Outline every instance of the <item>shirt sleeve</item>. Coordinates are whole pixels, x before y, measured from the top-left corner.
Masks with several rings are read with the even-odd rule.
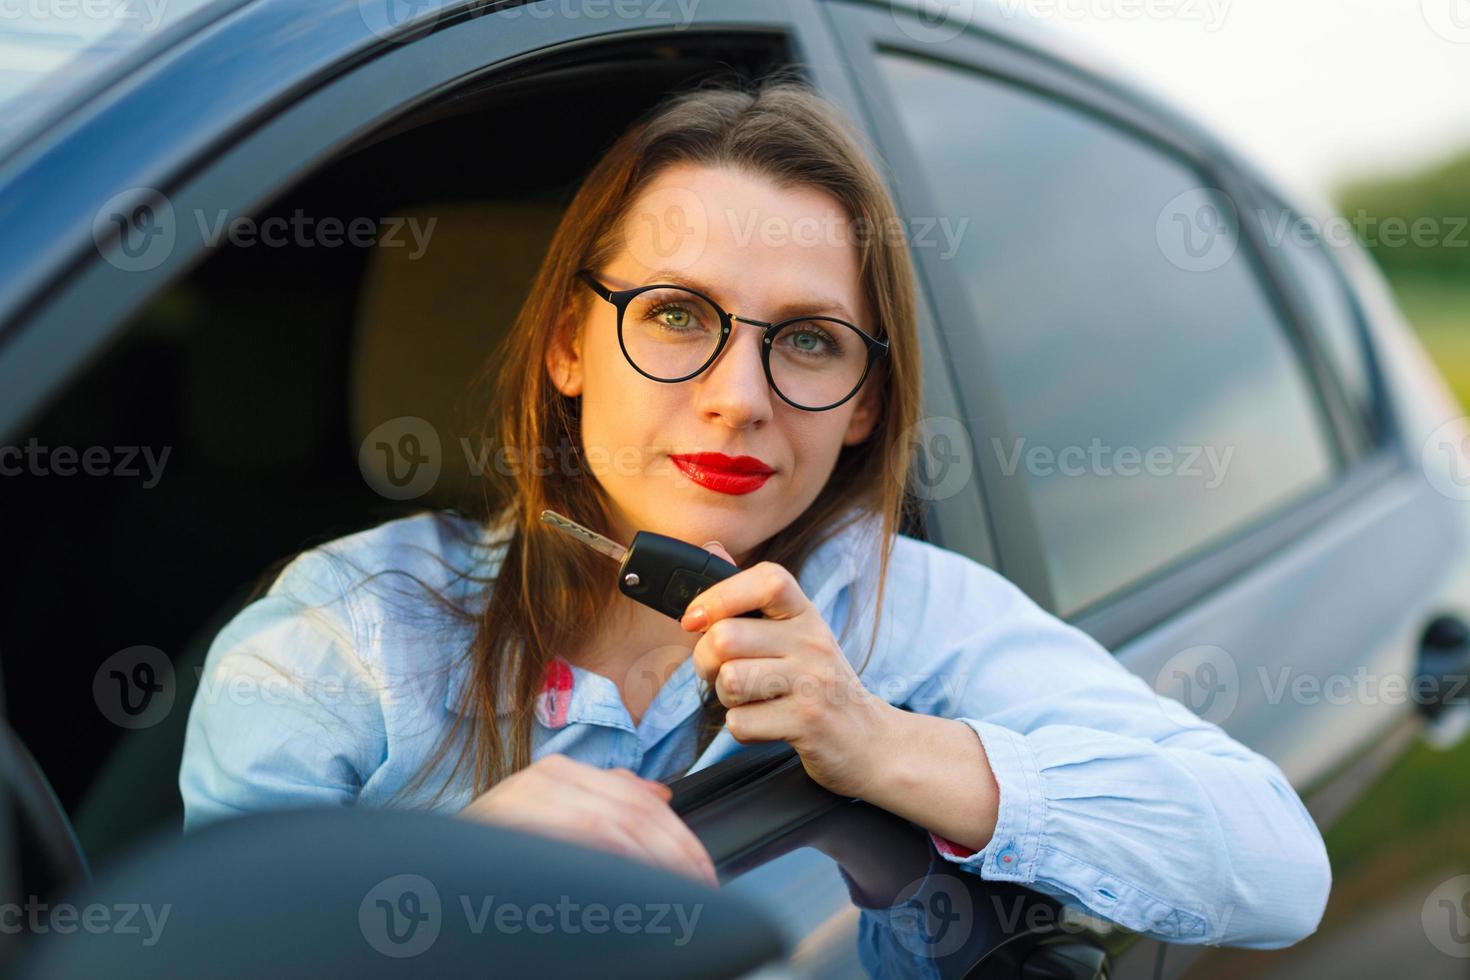
[[[904,707],[959,720],[977,732],[999,788],[998,818],[992,839],[976,852],[934,837],[943,859],[987,879],[1024,884],[1085,912],[1160,940],[1271,949],[1293,944],[1317,930],[1331,887],[1331,870],[1321,834],[1281,769],[1173,699],[1159,695],[1087,634],[1044,611],[1012,583],[979,563],[964,558],[965,597],[946,591],[926,613],[965,621]],[[974,610],[974,615],[955,617],[955,608]]]
[[[353,804],[364,781],[381,763],[387,747],[378,685],[359,657],[359,642],[350,598],[333,558],[319,549],[296,556],[262,597],[246,606],[218,634],[209,649],[188,719],[179,778],[186,833],[221,818],[254,811],[304,806]]]

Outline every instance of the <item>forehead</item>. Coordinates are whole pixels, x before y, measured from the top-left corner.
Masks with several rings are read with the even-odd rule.
[[[817,294],[842,304],[853,317],[863,314],[859,251],[855,231],[840,201],[821,189],[807,186],[782,187],[767,178],[737,169],[676,165],[659,174],[634,201],[624,226],[625,248],[615,262],[618,273],[637,283],[648,282],[655,272],[673,272],[720,289],[718,300],[752,316],[771,304]]]

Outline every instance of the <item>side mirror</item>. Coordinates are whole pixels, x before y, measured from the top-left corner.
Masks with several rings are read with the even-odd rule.
[[[785,942],[775,926],[748,900],[616,855],[430,812],[317,808],[250,815],[221,821],[182,838],[154,839],[99,874],[93,886],[63,896],[24,925],[35,937],[18,964],[20,977],[105,975],[113,978],[311,976],[348,976],[361,980],[393,976],[579,975],[617,977],[739,977],[785,957]]]

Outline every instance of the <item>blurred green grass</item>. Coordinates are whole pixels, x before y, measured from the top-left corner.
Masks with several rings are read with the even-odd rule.
[[[1470,413],[1470,275],[1463,278],[1427,274],[1397,273],[1389,277],[1401,308],[1466,410]]]

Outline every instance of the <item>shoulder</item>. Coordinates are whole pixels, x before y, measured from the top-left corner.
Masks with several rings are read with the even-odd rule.
[[[475,594],[475,585],[495,576],[508,539],[505,526],[491,527],[452,511],[421,511],[332,539],[303,551],[288,563],[271,587],[271,593],[287,592],[316,601],[341,601],[346,612],[358,617],[371,617],[381,606],[421,592],[426,587],[461,602]]]
[[[1031,601],[1013,582],[997,571],[963,554],[920,539],[899,534],[894,536],[888,572],[891,588],[894,584],[911,599],[922,598],[927,607],[953,610],[1002,607]]]
[[[958,650],[997,643],[1002,636],[1047,634],[1059,623],[1018,586],[1000,572],[964,554],[930,542],[899,534],[893,538],[881,603],[880,646],[908,665],[924,650],[936,657],[948,656]],[[871,601],[877,598],[875,572],[864,572],[870,577],[861,590],[860,627],[871,628]]]

